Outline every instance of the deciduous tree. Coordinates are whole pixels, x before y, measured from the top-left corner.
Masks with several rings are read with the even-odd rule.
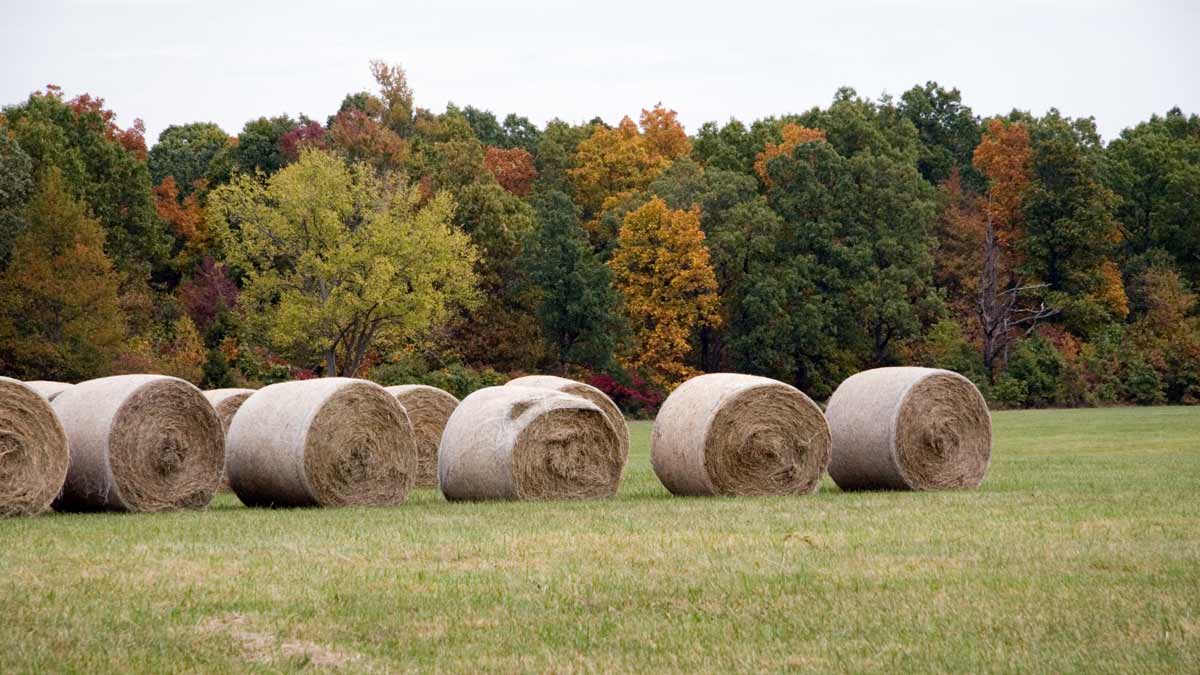
[[[614,275],[615,285],[624,297],[626,314],[634,335],[633,347],[622,355],[622,363],[631,370],[644,373],[655,384],[670,389],[698,372],[684,361],[691,350],[691,341],[699,326],[719,322],[717,287],[697,210],[681,211],[669,209],[662,199],[654,198],[649,203],[628,215],[620,229],[617,246],[609,263]]]
[[[210,194],[209,224],[221,234],[230,262],[246,276],[242,304],[247,325],[277,349],[300,361],[317,357],[323,362],[325,375],[351,376],[358,372],[371,349],[390,350],[445,317],[450,307],[474,301],[474,250],[465,234],[450,225],[454,206],[449,196],[441,193],[424,204],[416,188],[403,185],[396,176],[380,176],[364,164],[347,165],[334,154],[306,148],[299,160],[262,183],[244,176]]]
[[[88,215],[86,206],[71,197],[65,181],[57,168],[46,168],[27,210],[28,227],[16,240],[8,268],[0,278],[0,369],[20,377],[76,381],[107,375],[126,334],[117,299],[118,277],[104,251],[104,232],[99,222]]]

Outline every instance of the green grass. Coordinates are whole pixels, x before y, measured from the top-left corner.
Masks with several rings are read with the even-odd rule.
[[[827,480],[818,496],[798,498],[672,498],[659,486],[648,464],[649,423],[635,423],[630,461],[619,498],[601,502],[449,504],[432,491],[420,491],[398,508],[271,511],[246,509],[225,494],[207,511],[157,515],[56,515],[0,522],[0,671],[270,671],[325,667],[382,671],[826,670],[831,671],[1194,671],[1200,663],[1200,407],[997,413],[992,467],[981,491],[958,493],[841,493]]]

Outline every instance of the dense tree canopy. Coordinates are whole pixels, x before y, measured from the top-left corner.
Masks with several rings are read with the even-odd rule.
[[[2,110],[0,134],[0,367],[21,376],[70,379],[135,370],[170,372],[208,386],[250,385],[313,375],[370,374],[386,381],[428,381],[462,392],[515,374],[547,370],[594,381],[643,411],[692,373],[733,370],[768,375],[825,398],[847,374],[876,365],[915,364],[953,368],[976,380],[992,402],[1008,405],[1198,402],[1200,386],[1200,118],[1172,108],[1102,143],[1092,119],[1018,111],[981,119],[957,89],[931,81],[875,100],[843,87],[824,106],[750,121],[724,120],[685,130],[676,111],[660,103],[616,120],[551,120],[540,127],[516,112],[450,104],[441,113],[421,107],[402,66],[373,61],[374,90],[350,92],[323,123],[301,114],[257,117],[231,137],[214,124],[179,120],[147,149],[138,120],[123,128],[100,98],[48,88]]]

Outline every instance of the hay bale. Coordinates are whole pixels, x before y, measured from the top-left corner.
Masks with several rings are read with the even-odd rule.
[[[223,434],[227,435],[229,427],[234,415],[244,402],[256,390],[243,388],[224,388],[204,391],[205,396],[214,408],[221,422]],[[219,489],[224,492],[230,489],[227,471],[223,469]]]
[[[975,488],[983,481],[991,455],[991,423],[987,405],[974,383],[952,371],[922,368],[882,368],[858,373],[840,384],[825,409],[833,437],[833,457],[829,470],[832,478],[844,490],[879,489],[925,490]]]
[[[74,385],[67,383],[52,381],[28,381],[24,383],[47,400],[52,401],[62,392],[74,386]]]
[[[661,406],[652,431],[652,465],[661,482],[672,494],[694,496],[721,495],[800,495],[815,492],[830,460],[831,436],[820,408],[798,389],[773,379],[741,374],[721,373],[696,376],[675,389]]]
[[[374,382],[347,378],[324,378],[271,384],[249,396],[233,419],[228,434],[227,469],[232,489],[247,506],[361,506],[398,504],[404,501],[415,477],[417,456],[416,443],[408,416],[395,398]]]
[[[610,497],[617,492],[624,463],[617,434],[601,409],[585,399],[549,389],[512,386],[482,388],[464,399],[448,420],[438,452],[439,484],[444,495],[452,500],[511,499],[580,499]]]
[[[398,401],[408,414],[417,445],[417,469],[414,487],[429,488],[436,488],[438,484],[437,473],[437,453],[443,431],[450,416],[458,405],[460,401],[448,392],[435,387],[423,385],[401,385],[386,388]]]
[[[67,473],[69,457],[67,437],[48,401],[31,387],[16,380],[0,376],[0,516],[32,515],[45,511],[62,488]]]
[[[157,511],[207,506],[219,484],[224,455],[224,440],[219,418],[198,388],[178,378],[156,375],[121,375],[83,382],[57,396],[52,404],[66,431],[70,448],[70,464],[63,492],[53,506],[59,510],[100,510]]]
[[[254,393],[255,389],[235,388],[226,388],[203,391],[204,395],[216,412],[226,434],[234,415],[248,397]]]
[[[548,375],[532,375],[512,379],[506,385],[551,389],[583,398],[597,405],[613,427],[619,439],[622,466],[628,457],[629,440],[629,430],[625,419],[621,411],[609,397],[596,387],[570,379]]]

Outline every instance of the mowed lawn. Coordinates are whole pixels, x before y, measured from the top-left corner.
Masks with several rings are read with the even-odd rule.
[[[1007,412],[994,415],[996,444],[990,471],[981,491],[957,493],[840,493],[827,478],[818,495],[804,498],[670,498],[649,466],[649,422],[634,423],[631,457],[618,499],[581,503],[447,503],[434,491],[419,491],[401,508],[253,511],[224,494],[206,511],[156,515],[58,515],[0,521],[0,671],[268,671],[333,668],[355,671],[699,671],[732,670],[909,671],[1195,671],[1200,665],[1200,407],[1099,410]]]

